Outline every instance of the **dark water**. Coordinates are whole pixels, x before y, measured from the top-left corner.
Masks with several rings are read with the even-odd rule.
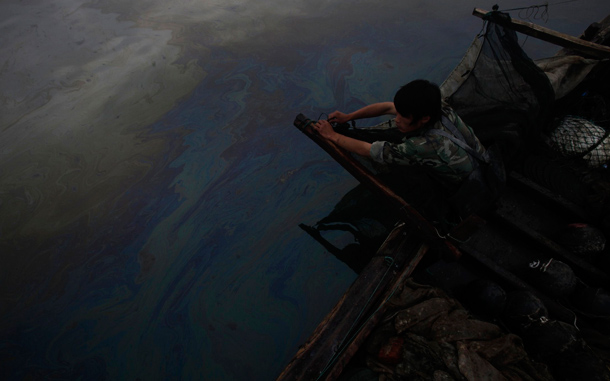
[[[274,379],[356,276],[299,228],[298,223],[312,224],[323,217],[356,182],[291,124],[300,111],[312,117],[338,109],[349,111],[371,102],[391,99],[398,86],[420,76],[441,83],[483,24],[470,13],[475,6],[490,10],[492,3],[437,1],[330,2],[222,1],[83,1],[27,2],[8,0],[0,3],[0,68],[0,292],[0,371],[9,379],[197,379],[230,380]],[[574,35],[610,13],[606,0],[568,2],[550,6],[547,26]],[[526,47],[534,58],[553,54],[557,49],[528,39]],[[526,2],[509,1],[500,8],[530,5]]]

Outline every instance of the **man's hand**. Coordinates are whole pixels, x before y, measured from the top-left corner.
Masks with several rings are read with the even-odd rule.
[[[313,129],[321,136],[349,151],[363,156],[370,157],[370,153],[371,143],[370,143],[345,136],[334,131],[329,122],[325,120],[320,120],[313,125]]]
[[[333,129],[329,122],[325,120],[320,120],[314,124],[313,127],[316,132],[323,137],[327,139],[332,140],[332,138],[336,133]]]
[[[328,120],[333,122],[340,123],[345,123],[349,121],[350,117],[346,114],[340,111],[334,111],[329,115],[329,119]]]

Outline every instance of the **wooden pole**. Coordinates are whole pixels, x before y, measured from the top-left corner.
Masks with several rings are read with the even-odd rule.
[[[562,47],[574,50],[591,57],[601,59],[606,58],[610,58],[610,47],[587,41],[565,34],[528,22],[507,18],[499,18],[494,19],[494,23],[516,31]],[[489,12],[476,7],[473,11],[473,15],[480,18],[485,19]]]
[[[419,239],[409,226],[403,223],[394,229],[377,253],[331,311],[316,328],[313,333],[278,377],[277,381],[315,380],[324,381],[336,380],[346,365],[382,317],[388,306],[386,302],[392,294],[411,274],[428,250],[428,246]],[[392,258],[393,262],[388,262],[388,258]]]

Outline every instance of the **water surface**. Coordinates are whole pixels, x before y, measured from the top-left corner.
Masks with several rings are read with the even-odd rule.
[[[398,86],[420,76],[441,83],[483,24],[470,13],[475,6],[490,9],[493,3],[437,1],[328,2],[272,1],[102,1],[62,0],[51,2],[6,0],[1,3],[0,136],[0,370],[11,379],[273,379],[355,278],[355,274],[298,227],[299,223],[312,224],[326,215],[345,193],[357,182],[291,124],[300,111],[312,117],[338,109],[349,111],[368,103],[390,99]],[[551,6],[547,26],[576,36],[610,10],[606,0],[568,2]],[[528,39],[526,47],[535,58],[553,54],[557,48]],[[502,8],[531,5],[527,2],[509,1]]]

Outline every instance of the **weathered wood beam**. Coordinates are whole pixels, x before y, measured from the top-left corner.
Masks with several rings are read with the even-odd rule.
[[[378,323],[387,307],[386,301],[392,295],[392,291],[408,278],[425,254],[428,248],[408,225],[402,224],[393,230],[371,261],[331,311],[318,326],[276,380],[281,381],[314,380],[326,381],[335,380],[374,327]],[[388,258],[392,258],[392,262],[388,262]]]
[[[562,33],[528,22],[512,19],[497,18],[493,21],[499,25],[553,44],[579,52],[590,57],[601,59],[606,58],[610,58],[610,47],[583,40],[573,36]],[[484,19],[490,12],[476,7],[473,11],[474,16]]]
[[[386,303],[392,296],[395,290],[397,290],[412,276],[413,272],[428,250],[427,244],[421,244],[418,246],[414,246],[410,253],[407,261],[401,271],[397,271],[397,276],[390,282],[386,286],[380,298],[381,303],[361,325],[359,329],[351,341],[336,358],[334,367],[328,371],[328,376],[323,380],[328,381],[334,381],[338,379],[345,368],[353,357],[362,346],[373,330],[377,327],[384,317],[390,305]]]

